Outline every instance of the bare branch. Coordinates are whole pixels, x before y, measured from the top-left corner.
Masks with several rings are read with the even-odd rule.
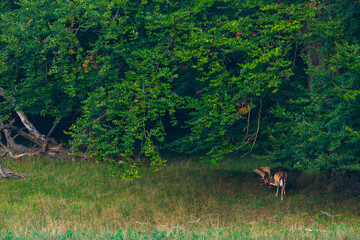
[[[113,21],[115,21],[119,13],[120,9],[121,8],[118,8],[116,13],[113,19]]]
[[[0,131],[3,130],[10,130],[14,131],[19,135],[31,141],[39,146],[42,146],[44,142],[41,141],[32,135],[25,132],[21,130],[16,127],[9,124],[3,124],[5,125],[0,126]],[[7,140],[9,140],[8,138]]]
[[[247,124],[247,125],[244,130],[244,132],[246,128],[246,133],[244,138],[244,142],[246,140],[248,135],[250,122],[250,116],[251,110],[249,109],[248,113]],[[249,108],[250,108],[250,104],[252,103],[249,103]]]
[[[0,96],[1,96],[7,99],[10,99],[11,101],[12,106],[14,107],[17,114],[19,116],[21,120],[24,125],[33,136],[39,140],[37,141],[44,142],[45,140],[45,138],[35,127],[27,118],[25,114],[22,110],[19,110],[17,104],[16,106],[16,101],[14,97],[10,95],[10,96],[6,94],[4,89],[0,87]]]
[[[52,127],[48,133],[45,138],[48,138],[52,133],[56,127],[59,123],[62,118],[63,117],[59,117],[56,121],[56,122]]]
[[[248,152],[243,155],[242,156],[242,157],[246,155],[252,151],[257,139],[260,127],[261,112],[262,110],[262,101],[260,98],[260,103],[258,116],[257,129],[255,133],[254,134],[254,140],[251,148]]]
[[[36,156],[40,154],[40,151],[36,151],[38,152],[30,153],[24,153],[13,156],[14,159],[18,159],[25,156]]]

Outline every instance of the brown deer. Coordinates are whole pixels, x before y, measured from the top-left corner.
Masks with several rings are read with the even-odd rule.
[[[288,173],[284,171],[280,171],[274,174],[274,176],[271,176],[271,171],[269,167],[261,167],[259,171],[259,169],[254,169],[253,171],[260,175],[266,184],[271,188],[271,186],[276,186],[277,188],[276,196],[278,196],[279,188],[280,186],[281,188],[281,200],[283,200],[283,195],[287,194],[286,193],[285,190],[288,178]],[[266,174],[268,174],[268,178],[265,178]]]

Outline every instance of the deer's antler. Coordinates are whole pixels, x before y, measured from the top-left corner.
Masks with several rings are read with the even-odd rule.
[[[269,179],[271,176],[271,172],[270,167],[265,166],[260,168],[261,170],[269,175]]]
[[[261,176],[265,183],[268,181],[265,179],[265,174],[266,176],[265,172],[262,171],[258,169],[253,169],[253,171]]]
[[[262,170],[256,169],[253,170],[253,171],[260,175],[264,181],[264,183],[268,185],[269,187],[270,188],[271,188],[270,184],[271,178],[271,172],[270,167],[265,166],[260,168]],[[265,177],[267,173],[268,175],[268,176],[266,179]]]

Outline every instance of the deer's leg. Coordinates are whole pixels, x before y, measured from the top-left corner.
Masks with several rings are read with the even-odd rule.
[[[278,196],[279,187],[279,183],[277,186],[277,189],[276,196]]]
[[[282,188],[281,193],[281,200],[283,200],[283,195],[287,194],[286,193],[286,189],[285,191],[286,187],[286,183],[285,183]]]

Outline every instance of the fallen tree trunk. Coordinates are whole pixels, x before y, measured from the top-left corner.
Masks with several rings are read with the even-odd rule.
[[[0,165],[0,178],[8,178],[6,179],[13,178],[24,179],[25,177],[25,175],[23,174],[15,173],[8,170],[4,168]]]
[[[64,149],[62,144],[58,144],[56,140],[50,136],[58,125],[62,118],[61,116],[57,116],[51,128],[46,136],[36,129],[35,125],[28,118],[23,110],[21,110],[16,101],[15,97],[8,93],[4,88],[0,87],[0,98],[7,101],[14,113],[6,117],[0,116],[0,157],[9,157],[13,159],[19,159],[23,157],[32,157],[41,155],[56,158],[60,156],[67,160],[71,160],[77,155],[72,155],[70,151],[66,149]],[[17,176],[8,171],[0,169],[0,177],[13,176]]]
[[[14,108],[15,111],[18,116],[23,124],[29,132],[37,141],[44,142],[45,140],[45,138],[35,127],[28,119],[25,114],[22,110],[18,109],[18,106],[16,105],[16,101],[14,97],[10,95],[7,95],[4,89],[0,87],[0,96],[4,97],[3,98],[11,100],[11,104]]]

